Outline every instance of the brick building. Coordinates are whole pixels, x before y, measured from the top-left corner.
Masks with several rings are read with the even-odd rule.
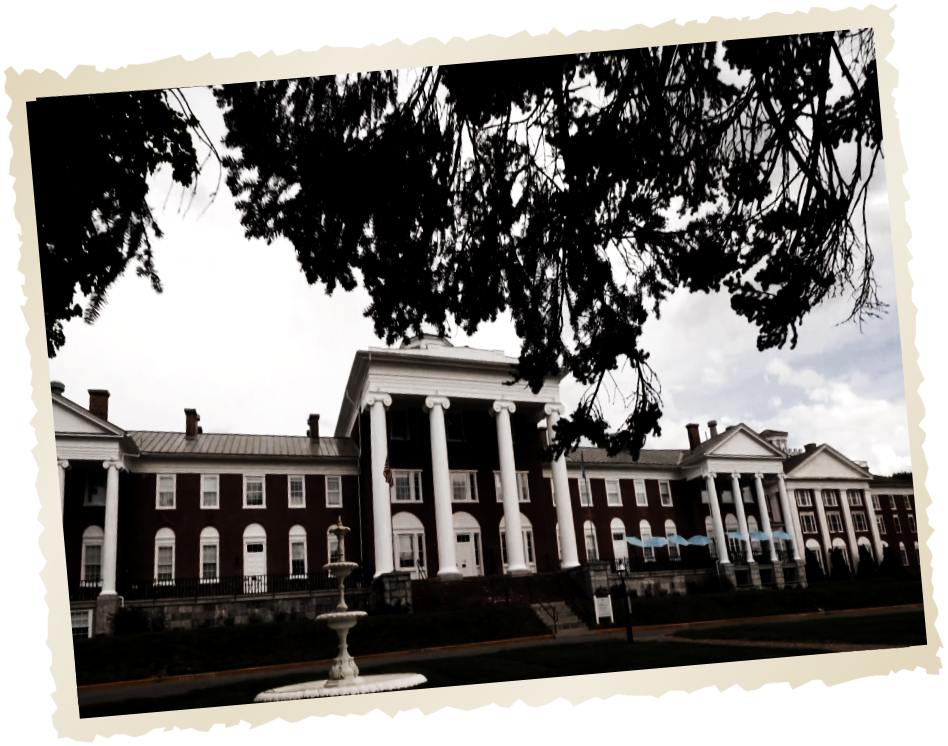
[[[370,604],[372,589],[401,587],[411,603],[410,583],[495,576],[570,574],[588,594],[617,580],[620,571],[637,592],[685,593],[722,576],[738,589],[805,585],[804,550],[828,569],[831,549],[840,547],[851,570],[856,571],[862,544],[877,561],[886,545],[897,549],[900,563],[917,572],[919,561],[912,481],[876,476],[827,444],[788,450],[786,432],[708,423],[709,437],[701,439],[698,425],[688,425],[688,450],[644,450],[637,462],[625,453],[611,458],[600,448],[582,448],[550,464],[540,458],[547,434],[563,413],[558,378],[550,376],[537,394],[524,385],[508,386],[513,360],[498,352],[453,347],[443,339],[425,336],[399,348],[372,348],[356,353],[332,438],[320,435],[318,415],[309,415],[306,436],[270,436],[203,433],[198,412],[186,408],[182,432],[125,431],[108,420],[108,391],[91,390],[88,409],[67,398],[62,383],[51,384],[74,634],[107,634],[109,618],[120,605],[150,605],[171,616],[171,626],[241,622],[253,617],[312,616],[331,604],[332,587],[322,568],[339,551],[327,529],[339,519],[353,529],[344,551],[363,568],[352,581],[354,602]]]

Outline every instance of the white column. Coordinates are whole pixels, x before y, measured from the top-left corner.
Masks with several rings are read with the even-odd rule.
[[[508,573],[513,574],[526,574],[530,572],[525,563],[516,476],[510,415],[516,411],[515,403],[508,401],[498,400],[493,403],[490,412],[496,419],[500,469],[500,477],[504,510]],[[561,529],[561,539],[566,532]]]
[[[863,496],[870,528],[873,544],[875,548],[875,561],[877,566],[881,565],[883,551],[881,538],[878,529],[875,512],[872,502],[872,497],[869,489],[863,490]]]
[[[388,394],[373,392],[366,396],[364,405],[370,408],[372,479],[376,576],[394,571],[392,522],[391,509],[391,491],[384,475],[384,467],[387,457],[386,409],[391,406],[392,400]]]
[[[66,471],[70,469],[70,465],[69,460],[58,460],[58,469],[61,503],[61,512],[64,513],[64,503],[65,483]]]
[[[848,495],[848,491],[844,489],[839,489],[839,495],[844,521],[844,526],[850,550],[850,568],[853,573],[857,572],[858,568],[858,548],[854,528],[852,521]]]
[[[119,469],[123,467],[120,461],[114,460],[103,462],[103,468],[107,470],[106,500],[104,528],[104,540],[102,564],[102,589],[100,595],[116,595],[117,539],[118,502],[119,482]]]
[[[456,542],[453,523],[452,490],[450,478],[444,412],[450,405],[449,398],[437,396],[428,396],[425,401],[425,407],[429,412],[430,433],[432,456],[432,464],[439,564],[438,577],[444,579],[451,579],[463,577],[457,568],[456,553]]]
[[[794,561],[798,561],[802,558],[800,553],[802,548],[801,533],[799,522],[799,518],[795,510],[795,499],[792,507],[788,495],[785,482],[785,476],[782,474],[778,474],[778,493],[784,521],[784,530],[792,537],[791,541]]]
[[[823,552],[825,559],[825,573],[828,578],[832,568],[832,559],[831,554],[832,546],[823,502],[821,489],[813,489],[816,505],[818,520],[820,525],[821,537],[823,541]]]
[[[557,518],[560,529],[561,567],[564,570],[579,566],[577,543],[569,489],[565,455],[562,455],[552,463],[552,476]],[[552,442],[555,427],[564,410],[564,406],[557,404],[547,404],[544,409],[547,419],[547,433],[549,441]]]
[[[772,534],[772,530],[766,498],[763,486],[763,477],[761,473],[755,473],[754,477],[756,497],[761,518],[761,526],[762,532],[772,536],[769,542],[770,546],[770,554],[771,562],[777,562],[776,544]]]
[[[729,564],[727,545],[716,489],[714,481],[716,474],[712,473],[705,474],[706,485],[709,496],[709,503],[711,510],[715,540],[719,564]]]
[[[747,526],[746,518],[743,501],[743,497],[740,487],[740,474],[734,471],[731,475],[731,483],[735,506],[740,532],[744,536],[747,562],[749,564],[755,562],[752,550],[752,545]]]

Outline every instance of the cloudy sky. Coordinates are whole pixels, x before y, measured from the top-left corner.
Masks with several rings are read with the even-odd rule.
[[[158,173],[152,184],[151,203],[165,237],[155,243],[156,264],[165,289],[160,296],[130,271],[113,286],[101,318],[92,326],[75,319],[65,327],[66,345],[51,362],[51,377],[66,384],[66,396],[85,406],[89,387],[110,390],[110,420],[129,430],[184,430],[183,408],[197,408],[206,432],[305,434],[308,413],[320,413],[323,433],[332,433],[355,350],[381,345],[363,311],[370,301],[361,289],[328,297],[322,287],[307,285],[288,240],[270,245],[245,239],[230,192],[223,185],[213,204],[208,202],[217,180],[217,167],[208,166],[191,209],[182,215],[180,188],[171,189],[167,174]],[[826,442],[881,474],[911,468],[885,179],[881,168],[871,193],[870,233],[881,299],[890,305],[887,315],[862,327],[848,323],[845,299],[826,305],[807,318],[796,350],[757,352],[755,328],[731,311],[727,296],[678,293],[665,304],[661,320],[649,319],[643,342],[663,386],[663,437],[650,439],[648,447],[687,447],[685,424],[716,419],[721,427],[741,421],[756,429],[773,428],[789,431],[790,446]],[[519,344],[508,316],[468,337],[458,332],[452,343],[518,354]],[[187,98],[213,140],[219,141],[224,131],[222,118],[209,91],[191,88]],[[567,378],[563,388],[564,404],[574,407],[582,390]],[[606,409],[616,425],[622,420],[619,406]]]

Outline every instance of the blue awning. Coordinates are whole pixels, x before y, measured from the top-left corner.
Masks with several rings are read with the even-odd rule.
[[[668,544],[687,545],[691,544],[691,542],[683,537],[676,535],[672,535],[667,537]]]
[[[744,541],[747,538],[738,532],[734,531],[728,531],[726,536],[733,539]]]
[[[644,546],[652,548],[666,546],[668,542],[666,538],[660,537],[652,537],[644,542]]]
[[[709,545],[713,542],[709,537],[702,535],[699,535],[692,537],[688,540],[688,544],[692,545],[701,546],[705,546]]]
[[[792,536],[784,531],[780,530],[773,531],[773,537],[786,540],[792,540],[793,538]]]
[[[762,541],[767,541],[771,540],[771,535],[763,532],[757,531],[751,531],[750,536],[753,540]]]
[[[641,540],[636,537],[625,536],[625,541],[634,546],[640,547],[644,547],[645,545]]]

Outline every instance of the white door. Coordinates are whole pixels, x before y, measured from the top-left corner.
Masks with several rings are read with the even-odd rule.
[[[612,534],[614,549],[614,555],[616,559],[617,567],[626,568],[628,565],[628,544],[625,540],[625,536],[624,531],[613,529]]]
[[[251,540],[244,543],[244,587],[245,593],[255,593],[266,592],[267,578],[266,542]]]
[[[479,575],[478,559],[476,548],[476,544],[477,536],[472,532],[456,533],[456,559],[458,569],[463,576],[475,576]]]

